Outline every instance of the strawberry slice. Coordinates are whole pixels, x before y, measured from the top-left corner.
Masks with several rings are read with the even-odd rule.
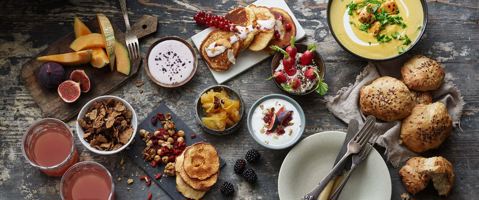
[[[278,46],[275,45],[270,47],[273,50],[279,52],[283,54],[283,57],[282,62],[284,70],[289,76],[294,76],[292,75],[296,74],[296,70],[297,70],[295,66],[295,58],[290,56],[287,52]]]
[[[314,53],[313,53],[316,49],[316,45],[314,44],[310,44],[307,49],[302,55],[300,58],[300,64],[303,65],[307,65],[311,64],[314,57]]]
[[[305,77],[311,80],[315,80],[316,78],[315,69],[311,67],[310,67],[305,71],[304,75]]]
[[[301,85],[301,81],[297,78],[295,76],[295,79],[294,77],[290,83],[292,89],[294,90],[298,89]]]
[[[295,46],[295,38],[293,37],[291,37],[290,45],[285,49],[289,56],[293,58],[296,58],[297,50],[297,48]]]
[[[275,73],[274,71],[273,77],[275,78],[276,82],[281,83],[279,84],[284,83],[288,80],[287,79],[286,76],[283,71],[276,71]]]

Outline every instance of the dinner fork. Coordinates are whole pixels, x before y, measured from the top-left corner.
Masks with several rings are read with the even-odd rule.
[[[125,37],[125,42],[130,55],[133,59],[137,59],[140,55],[140,48],[138,38],[131,30],[131,28],[128,16],[126,4],[126,0],[118,0],[120,1],[120,5],[125,23],[126,28]]]
[[[372,136],[373,130],[375,130],[374,124],[375,120],[375,116],[368,116],[364,126],[361,129],[353,138],[352,140],[348,142],[347,150],[344,155],[327,175],[327,176],[323,178],[320,182],[310,193],[306,194],[303,198],[305,200],[316,200],[321,192],[322,192],[327,185],[329,181],[333,178],[336,172],[342,169],[341,167],[342,163],[346,161],[349,156],[359,153],[365,144],[369,141]]]
[[[339,196],[351,175],[352,173],[360,163],[366,159],[373,148],[374,143],[375,143],[379,136],[378,132],[376,132],[372,137],[370,141],[372,143],[370,144],[366,144],[364,148],[362,149],[361,150],[359,154],[356,154],[352,156],[352,163],[349,171],[343,179],[338,187],[334,192],[329,198],[329,200],[336,200],[340,197]]]

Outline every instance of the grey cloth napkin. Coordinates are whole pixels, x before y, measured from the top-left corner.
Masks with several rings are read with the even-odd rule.
[[[400,60],[377,63],[369,63],[357,77],[355,83],[343,88],[334,96],[326,96],[327,106],[328,110],[344,122],[347,123],[352,119],[356,119],[363,125],[365,117],[360,110],[359,103],[359,92],[362,86],[367,85],[377,78],[386,75],[400,79],[400,69],[405,60]],[[386,149],[385,154],[389,162],[395,167],[399,167],[409,158],[418,155],[409,150],[404,146],[400,144],[400,133],[401,121],[395,121],[393,122],[377,122],[376,125],[382,131],[383,135],[379,137],[376,143]],[[450,74],[446,73],[445,80],[442,86],[437,90],[432,92],[433,102],[440,101],[445,104],[453,121],[453,126],[460,129],[460,119],[463,109],[465,103],[458,89],[453,82]]]

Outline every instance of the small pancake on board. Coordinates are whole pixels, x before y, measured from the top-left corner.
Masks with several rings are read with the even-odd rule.
[[[232,10],[225,15],[225,18],[229,20],[234,24],[245,27],[251,26],[255,26],[254,25],[256,18],[256,17],[253,10],[251,8],[247,7],[239,7],[233,10]],[[243,50],[247,49],[253,40],[257,32],[253,31],[248,33],[246,38],[245,39],[241,41],[241,48],[239,49]]]
[[[211,144],[201,142],[190,146],[186,151],[185,149],[184,156],[183,167],[187,175],[191,178],[202,180],[208,179],[211,176],[215,174],[219,171],[220,163],[217,151]]]
[[[289,45],[292,37],[296,37],[296,27],[294,22],[291,16],[284,10],[280,8],[272,7],[271,6],[270,11],[275,17],[276,21],[275,30],[279,33],[280,37],[279,38],[273,37],[274,38],[270,41],[270,45],[275,45],[279,46],[283,48]],[[286,27],[288,23],[290,25],[291,29],[287,31]],[[282,17],[282,20],[278,19]]]
[[[200,53],[203,59],[213,71],[226,71],[230,68],[233,63],[228,59],[228,50],[232,50],[234,58],[236,58],[238,54],[240,47],[240,42],[236,42],[233,44],[229,43],[229,38],[235,34],[234,32],[230,32],[218,30],[215,30],[210,33],[202,43],[200,47],[201,51]],[[209,57],[205,49],[214,42],[218,42],[220,40],[231,45],[231,48],[227,48],[224,52],[219,55],[213,57]]]
[[[266,48],[274,36],[274,26],[272,29],[262,30],[257,30],[259,31],[253,40],[249,47],[249,50],[254,51],[260,51]],[[275,19],[274,15],[270,12],[269,8],[261,6],[256,6],[252,4],[252,5],[247,6],[253,10],[256,16],[256,23],[258,26],[258,20],[275,20]]]
[[[196,190],[190,187],[189,185],[185,183],[181,177],[177,175],[176,178],[176,187],[179,192],[185,197],[189,199],[199,200],[200,199],[206,194],[206,191],[202,191]]]
[[[207,191],[217,182],[218,176],[219,171],[215,174],[208,178],[204,180],[200,180],[191,178],[188,176],[184,170],[183,166],[184,158],[184,153],[189,147],[186,148],[181,155],[176,158],[175,167],[175,168],[177,172],[177,176],[180,176],[186,184],[187,184],[192,188],[196,190],[205,191]]]

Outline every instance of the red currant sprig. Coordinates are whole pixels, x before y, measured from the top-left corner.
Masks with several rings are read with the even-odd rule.
[[[209,12],[201,11],[200,10],[193,18],[198,25],[201,25],[211,27],[215,27],[222,30],[227,31],[233,31],[234,29],[234,24],[229,20],[228,20],[223,16],[221,16],[215,15]]]

